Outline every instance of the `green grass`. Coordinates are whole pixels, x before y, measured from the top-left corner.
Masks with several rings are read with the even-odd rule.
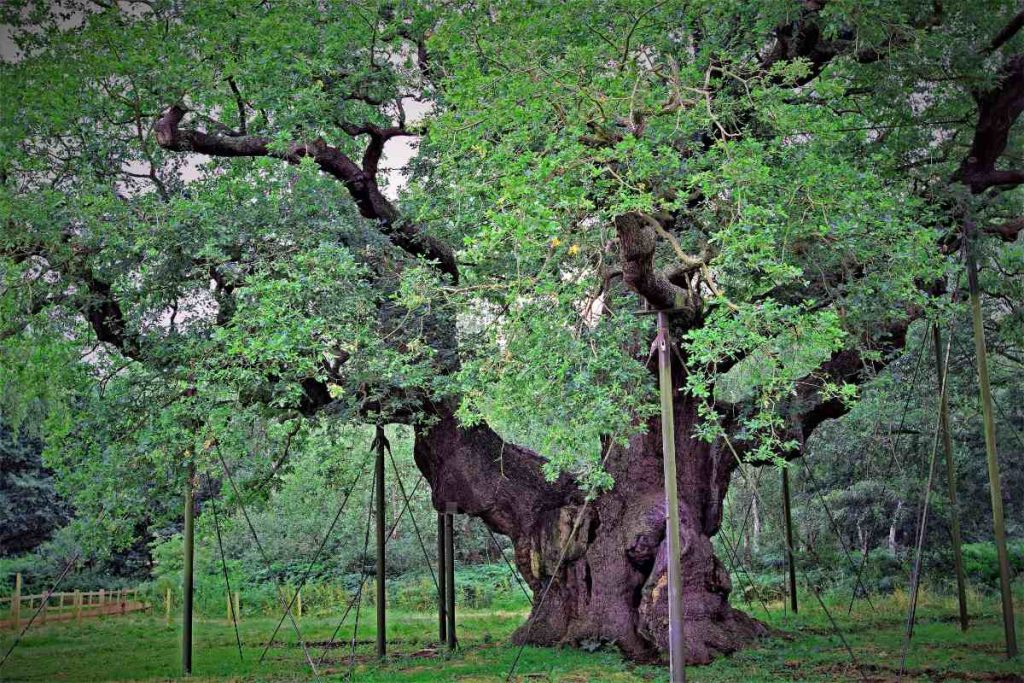
[[[157,616],[141,615],[33,627],[0,672],[1,681],[146,681],[174,679],[179,673],[179,628]],[[461,648],[454,656],[442,657],[433,652],[436,623],[432,614],[393,613],[389,615],[390,659],[381,665],[373,657],[374,626],[372,611],[363,611],[355,655],[355,680],[369,683],[502,682],[518,650],[508,643],[508,636],[525,616],[522,612],[462,612],[459,616]],[[697,682],[754,681],[830,681],[860,680],[847,652],[811,596],[805,596],[799,616],[785,615],[781,605],[769,605],[773,612],[767,617],[759,606],[756,615],[779,630],[779,634],[749,649],[705,667],[690,667],[688,679]],[[948,599],[925,596],[907,662],[907,681],[1024,681],[1024,660],[1006,661],[997,602],[972,599],[972,629],[962,635],[955,624],[955,604]],[[262,666],[257,663],[260,648],[276,621],[265,617],[245,619],[240,627],[246,661],[239,663],[233,630],[226,620],[201,619],[195,625],[194,681],[311,681],[301,648],[286,622]],[[849,618],[843,605],[831,609],[869,681],[897,681],[906,602],[905,596],[874,597],[875,609],[860,601]],[[662,667],[634,666],[610,651],[589,654],[574,649],[526,648],[518,665],[518,681],[581,683],[592,680],[611,683],[668,680]],[[349,672],[351,627],[341,633],[345,646],[331,649],[321,668],[323,680],[344,680]],[[333,619],[304,617],[301,625],[306,642],[325,642],[336,624]],[[14,637],[9,631],[0,637],[4,653]],[[310,648],[315,659],[321,652]]]

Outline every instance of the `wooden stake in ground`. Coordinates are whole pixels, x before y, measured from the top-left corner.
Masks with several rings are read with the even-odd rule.
[[[15,631],[20,630],[20,613],[21,603],[22,581],[22,575],[18,572],[15,576],[15,581],[14,590],[12,596],[11,609],[12,623]]]
[[[936,324],[932,328],[935,351],[936,369],[940,393],[940,426],[946,463],[946,475],[948,495],[950,503],[950,530],[955,572],[956,576],[960,627],[962,631],[966,631],[969,625],[966,598],[966,584],[963,566],[961,532],[956,485],[955,467],[948,411],[948,374],[942,349],[941,334]]]
[[[798,606],[795,559],[793,549],[793,538],[791,504],[789,477],[788,468],[782,467],[782,476],[783,520],[784,518],[787,555],[788,579],[788,589],[791,609],[795,615],[798,611]]]
[[[658,312],[658,345],[659,379],[661,406],[661,425],[663,448],[663,463],[666,511],[666,527],[668,563],[669,643],[669,658],[670,680],[674,683],[685,682],[684,594],[681,562],[679,505],[676,473],[674,429],[675,423],[674,415],[670,344],[667,313]]]
[[[975,250],[975,231],[972,223],[968,228],[966,244],[966,261],[976,350],[977,366],[984,424],[984,431],[993,516],[994,531],[999,567],[1003,617],[1007,656],[1011,658],[1018,654],[1017,647],[1008,557],[1005,534],[1005,525],[997,453],[990,381],[988,372],[986,343],[984,333]]]
[[[182,636],[182,671],[184,676],[190,676],[192,671],[192,637],[193,593],[194,526],[194,505],[193,490],[194,464],[190,458],[187,471],[187,478],[185,487],[183,547],[184,560],[183,575]]]
[[[384,485],[385,469],[385,451],[386,445],[384,429],[379,423],[376,427],[376,445],[377,449],[375,466],[376,506],[376,617],[377,621],[376,650],[378,659],[384,659],[386,655],[386,587],[385,571],[386,509]]]

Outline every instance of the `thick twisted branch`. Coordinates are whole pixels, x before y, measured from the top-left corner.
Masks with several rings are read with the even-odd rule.
[[[366,166],[375,173],[381,150],[376,150],[365,160],[363,169],[336,147],[329,145],[321,139],[292,143],[283,150],[273,149],[269,138],[250,135],[229,135],[180,128],[180,124],[188,110],[178,105],[174,105],[165,110],[154,124],[157,142],[164,149],[179,152],[189,152],[222,157],[273,157],[295,165],[308,156],[326,173],[342,182],[355,202],[362,216],[376,220],[379,228],[395,245],[414,256],[421,256],[436,263],[439,270],[458,282],[458,271],[453,250],[448,244],[427,234],[418,226],[402,218],[398,210],[381,192],[373,173],[367,173]],[[382,150],[383,141],[377,142],[371,141],[371,149],[377,143]]]

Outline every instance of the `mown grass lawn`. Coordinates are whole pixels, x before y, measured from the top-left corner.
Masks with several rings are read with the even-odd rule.
[[[354,680],[369,683],[420,683],[442,681],[477,683],[504,681],[518,649],[508,644],[508,636],[526,615],[520,612],[462,612],[459,616],[461,649],[451,657],[435,651],[435,620],[430,614],[390,613],[391,658],[379,664],[373,656],[375,628],[371,611],[363,611],[354,657],[350,646],[351,626],[341,631],[340,645],[330,649],[319,668],[322,681],[344,681],[351,671]],[[167,625],[161,616],[141,615],[33,627],[0,671],[1,681],[149,681],[173,679],[179,675],[179,626],[175,623]],[[757,615],[779,630],[779,634],[748,650],[705,667],[688,669],[690,681],[830,681],[863,680],[821,609],[807,595],[799,615],[785,614],[781,605],[770,605],[771,616],[759,608]],[[955,606],[947,599],[925,599],[907,660],[906,681],[993,681],[1024,682],[1024,660],[1006,661],[997,603],[974,601],[972,629],[962,635],[955,621]],[[239,661],[233,629],[227,620],[198,620],[195,629],[194,681],[313,681],[301,647],[287,621],[262,665],[256,660],[276,621],[271,617],[246,618],[241,625],[244,661]],[[850,617],[839,604],[832,611],[867,681],[897,681],[906,602],[900,595],[874,599],[875,607],[859,601]],[[663,668],[626,663],[612,651],[585,653],[576,649],[525,648],[518,666],[516,680],[565,683],[667,681]],[[300,624],[312,658],[316,661],[324,650],[312,644],[327,642],[337,623],[331,618],[305,616]],[[14,636],[7,632],[0,639],[5,652]]]

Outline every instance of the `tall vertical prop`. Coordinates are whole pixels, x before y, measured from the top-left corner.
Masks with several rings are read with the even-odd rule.
[[[445,532],[445,513],[437,513],[437,562],[438,566],[437,577],[438,599],[438,616],[439,642],[443,643],[447,641],[446,620],[446,588],[447,574],[445,557],[446,553]]]
[[[685,682],[684,595],[680,552],[680,521],[675,458],[673,391],[671,368],[670,343],[667,314],[658,312],[658,338],[659,381],[661,404],[661,426],[663,446],[663,462],[667,523],[669,630],[669,658],[670,680],[674,683]]]
[[[950,529],[956,577],[959,608],[959,617],[961,630],[966,631],[969,625],[966,598],[966,584],[963,566],[961,531],[956,486],[955,468],[948,412],[948,378],[945,361],[942,350],[941,334],[936,324],[932,328],[936,367],[940,393],[940,411],[939,420],[945,455],[947,487],[950,504]]]
[[[445,569],[446,571],[444,579],[446,585],[445,590],[446,604],[445,608],[447,644],[450,650],[454,650],[457,646],[455,618],[455,592],[454,559],[453,512],[447,512],[444,516]]]
[[[789,475],[788,468],[783,467],[782,472],[783,517],[785,526],[785,533],[787,557],[789,596],[791,609],[794,613],[798,613],[798,605],[795,562],[793,540]]]
[[[969,289],[972,312],[980,392],[983,414],[987,461],[993,513],[994,532],[999,566],[1005,640],[1008,657],[1015,657],[1018,653],[1010,582],[1009,563],[1005,535],[1004,513],[998,464],[991,392],[987,362],[987,351],[984,333],[975,250],[975,237],[972,225],[967,236],[966,257]]]
[[[185,491],[183,546],[184,557],[183,580],[182,645],[182,670],[184,676],[190,676],[192,672],[192,627],[193,605],[193,569],[194,547],[194,503],[193,492],[194,464],[190,454]]]
[[[386,593],[385,570],[385,517],[386,507],[384,490],[385,450],[386,444],[384,430],[380,424],[376,426],[376,442],[377,450],[375,467],[376,503],[376,609],[377,625],[376,650],[378,658],[383,659],[386,655]]]

